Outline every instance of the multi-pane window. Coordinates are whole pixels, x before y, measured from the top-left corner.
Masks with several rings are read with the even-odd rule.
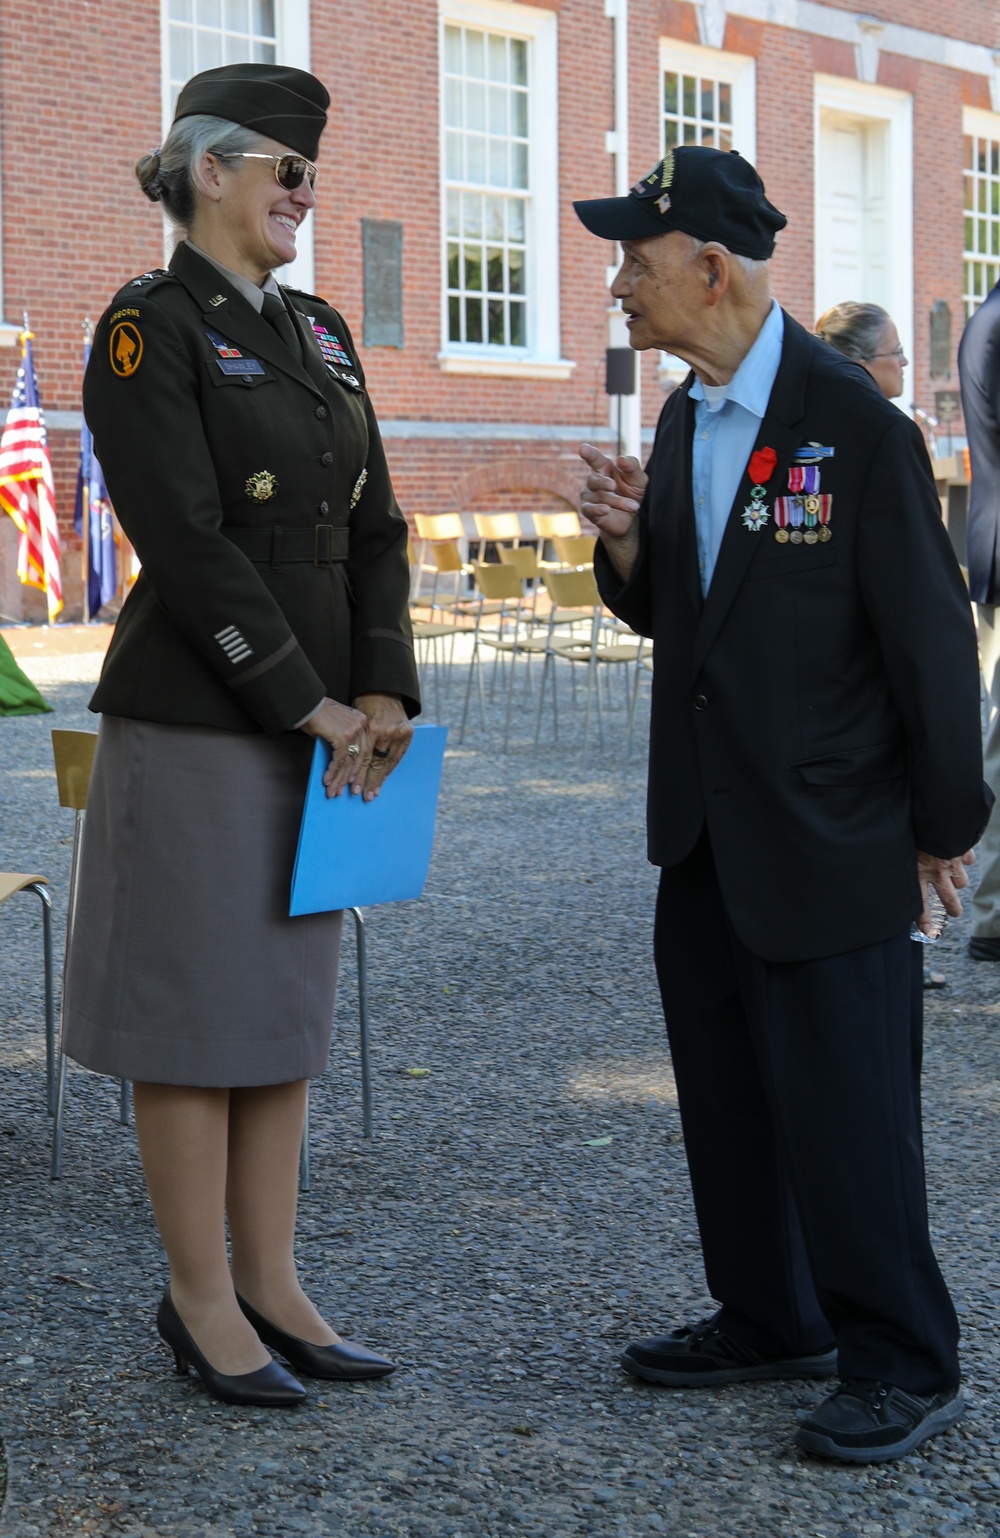
[[[526,264],[530,191],[529,166],[529,42],[525,39],[459,25],[447,25],[444,30],[444,77],[447,333],[449,343],[525,348],[528,341]]]
[[[275,63],[277,47],[275,0],[168,0],[168,28],[170,109],[172,114],[180,88],[195,73],[225,64],[248,61]]]
[[[682,145],[703,145],[727,151],[733,149],[733,86],[731,82],[711,78],[698,74],[666,69],[663,77],[664,149]]]
[[[966,318],[973,313],[1000,278],[1000,128],[996,136],[973,134],[966,136],[965,175],[964,266]]]

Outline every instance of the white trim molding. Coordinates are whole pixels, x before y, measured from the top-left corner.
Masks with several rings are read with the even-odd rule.
[[[849,43],[859,52],[859,72],[864,80],[873,67],[877,73],[877,52],[884,52],[985,76],[1000,90],[1000,68],[996,51],[990,46],[891,22],[882,22],[873,16],[822,4],[815,0],[725,0],[728,14]]]
[[[914,335],[913,234],[913,99],[910,93],[831,75],[814,75],[814,181],[815,283],[819,275],[820,202],[823,188],[820,160],[821,148],[820,118],[825,109],[884,125],[889,137],[887,174],[888,196],[887,226],[892,235],[888,245],[888,293],[892,295],[890,309],[905,351],[912,360]]]
[[[441,292],[441,349],[438,359],[443,372],[456,374],[565,380],[575,365],[562,358],[560,336],[558,17],[553,11],[509,0],[439,0],[439,80],[442,84],[440,122],[441,223],[440,230]],[[526,346],[455,342],[449,338],[447,251],[448,242],[446,133],[443,84],[445,77],[445,27],[456,26],[524,39],[528,41],[528,194],[526,199],[525,290],[527,295]]]
[[[275,0],[275,53],[279,63],[306,70],[311,68],[310,19],[310,0]],[[314,220],[308,215],[296,234],[297,254],[295,261],[277,270],[278,280],[309,292],[315,291]],[[172,119],[170,51],[170,0],[160,0],[161,22],[161,95],[162,135],[166,138]],[[169,260],[176,238],[169,222],[165,218],[164,239],[165,261]]]

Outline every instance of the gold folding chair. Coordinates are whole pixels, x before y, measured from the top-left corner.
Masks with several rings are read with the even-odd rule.
[[[578,570],[543,570],[543,580],[551,603],[536,721],[535,744],[539,741],[546,685],[551,665],[554,736],[558,741],[558,709],[555,667],[556,658],[562,657],[572,663],[586,659],[589,663],[587,685],[584,746],[588,740],[592,690],[597,649],[602,619],[602,604],[592,567]],[[587,639],[556,638],[557,625],[567,617],[566,610],[572,620],[588,622],[589,632]],[[598,713],[600,717],[600,701],[598,697]]]
[[[481,722],[485,729],[485,698],[480,651],[482,646],[488,646],[494,651],[496,664],[504,654],[509,658],[509,673],[505,721],[504,750],[508,745],[516,658],[518,653],[524,650],[527,638],[521,636],[521,625],[524,620],[522,580],[515,565],[504,563],[478,563],[474,564],[474,578],[480,606],[475,615],[475,630],[461,723],[459,731],[459,741],[463,739],[474,675],[478,681]],[[484,629],[483,620],[488,614],[496,619],[496,627],[492,630]],[[513,620],[513,631],[508,628],[509,620]]]
[[[60,1178],[67,1069],[67,1059],[63,1047],[67,966],[73,937],[79,881],[79,857],[86,806],[97,740],[97,733],[53,729],[52,737],[60,806],[73,809],[75,813],[69,889],[67,900],[67,924],[60,1012],[58,1072],[56,1088],[50,1178],[54,1180]],[[120,1082],[119,1119],[122,1125],[129,1125],[129,1085],[123,1078]]]
[[[51,919],[51,900],[46,889],[47,882],[44,875],[12,872],[0,872],[0,905],[21,892],[33,893],[40,899],[42,911],[43,964],[45,1009],[46,1069],[46,1095],[48,1114],[53,1115],[55,1107],[55,1041]]]
[[[557,538],[571,538],[581,535],[581,524],[578,512],[569,509],[557,513],[532,513],[532,520],[535,533],[539,541],[539,563],[541,567],[557,568],[563,564],[560,557],[554,562],[544,557],[546,543],[552,543]]]
[[[411,569],[410,603],[420,603],[420,590],[424,573],[433,574],[435,590],[440,569],[433,559],[427,560],[432,546],[445,542],[460,544],[465,538],[465,531],[461,515],[457,513],[433,514],[416,513],[414,517],[414,524],[419,544]]]
[[[556,534],[551,539],[560,562],[565,568],[580,569],[594,566],[594,553],[596,545],[596,536],[578,534],[569,536]]]
[[[492,543],[500,550],[504,545],[515,547],[519,545],[521,537],[521,525],[520,516],[515,512],[487,514],[474,513],[473,517],[477,535],[480,542],[478,556],[479,562],[485,562],[487,544]]]

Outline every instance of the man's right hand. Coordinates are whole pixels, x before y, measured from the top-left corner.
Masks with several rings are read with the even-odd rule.
[[[618,456],[614,460],[589,443],[581,443],[578,451],[590,470],[581,498],[581,513],[597,527],[609,558],[621,578],[627,580],[635,563],[639,548],[638,512],[647,484],[647,478],[638,460],[631,456]]]

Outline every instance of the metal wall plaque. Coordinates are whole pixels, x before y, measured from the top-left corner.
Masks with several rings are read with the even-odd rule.
[[[400,348],[404,347],[402,272],[402,250],[403,228],[401,221],[362,218],[364,285],[364,310],[363,337],[365,346],[386,346]]]
[[[930,313],[930,378],[950,378],[952,369],[951,322],[951,314],[947,301],[939,300],[933,304]]]

